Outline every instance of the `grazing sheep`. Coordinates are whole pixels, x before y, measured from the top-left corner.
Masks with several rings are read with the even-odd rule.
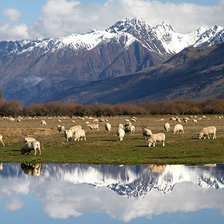
[[[25,137],[24,140],[24,144],[28,142],[37,141],[35,138],[31,137]]]
[[[183,120],[186,124],[188,121],[188,119],[184,118],[183,119]]]
[[[60,132],[65,131],[65,127],[62,125],[58,125],[58,131]]]
[[[111,131],[111,124],[107,122],[106,124],[105,122],[105,130],[109,132]]]
[[[132,122],[136,122],[137,120],[134,118],[131,119]]]
[[[200,140],[203,136],[205,140],[206,139],[206,135],[208,139],[210,139],[209,135],[212,135],[214,140],[215,138],[216,140],[216,132],[217,130],[215,126],[211,126],[209,127],[203,128],[201,132],[199,134],[199,138]]]
[[[144,128],[143,131],[143,136],[146,140],[146,138],[151,136],[152,135],[152,131],[146,128]]]
[[[94,119],[93,122],[94,123],[98,123],[100,121],[98,119]]]
[[[21,119],[16,118],[18,119],[16,120],[19,124],[21,121]]]
[[[3,137],[4,136],[0,135],[0,140],[3,146],[5,147],[5,145],[3,141]]]
[[[151,147],[152,144],[154,148],[155,147],[155,143],[158,142],[162,142],[162,146],[165,146],[165,134],[163,133],[155,133],[157,134],[153,134],[149,137],[148,142],[148,147]]]
[[[170,121],[176,121],[176,118],[174,117],[170,117]]]
[[[64,133],[67,143],[69,140],[72,140],[73,134],[74,133],[70,130],[65,130]]]
[[[97,124],[88,124],[87,126],[92,130],[98,130],[99,132],[99,125]]]
[[[197,120],[195,119],[192,120],[194,121],[192,122],[197,123]]]
[[[167,133],[170,129],[170,124],[169,123],[165,123],[164,128]]]
[[[119,138],[119,141],[123,141],[124,135],[125,137],[125,133],[124,129],[120,128],[119,127],[116,133]]]
[[[131,125],[128,125],[127,127],[126,125],[124,131],[125,129],[125,133],[129,133],[134,134],[135,130],[135,126]]]
[[[123,124],[119,124],[119,128],[125,129],[124,128]]]
[[[46,126],[47,125],[45,120],[41,120],[41,125]]]
[[[174,134],[179,133],[184,133],[184,130],[182,125],[180,124],[178,124],[174,126],[173,132]]]
[[[77,130],[82,129],[82,126],[81,125],[78,125],[70,127],[70,129],[68,130],[72,131],[73,135]]]
[[[16,121],[15,120],[13,117],[9,117],[8,120],[12,122],[12,121]]]
[[[77,130],[74,134],[74,141],[75,141],[79,140],[77,141],[82,140],[84,139],[85,141],[86,139],[85,131],[82,129]]]
[[[38,141],[32,141],[30,142],[26,142],[22,148],[21,150],[21,154],[25,154],[26,153],[28,154],[32,151],[30,150],[34,150],[34,155],[36,155],[38,149],[40,156],[41,154],[40,142]]]

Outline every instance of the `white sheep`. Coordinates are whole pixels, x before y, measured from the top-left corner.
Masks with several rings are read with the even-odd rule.
[[[99,125],[97,124],[88,124],[87,126],[92,130],[98,130],[99,132]]]
[[[24,144],[28,142],[37,141],[35,138],[31,137],[25,137],[24,140]]]
[[[131,125],[128,125],[127,127],[126,125],[124,131],[125,129],[125,133],[129,133],[134,134],[135,130],[135,126]]]
[[[192,122],[197,123],[197,120],[195,119],[192,120],[194,121]]]
[[[47,125],[45,120],[41,120],[41,125],[46,126]]]
[[[124,128],[123,124],[119,124],[119,126],[117,127],[124,129]]]
[[[167,133],[170,129],[170,124],[169,123],[165,123],[164,128]]]
[[[65,130],[64,133],[65,137],[67,142],[72,139],[73,135],[73,132],[70,130]]]
[[[75,141],[79,140],[77,141],[82,140],[84,139],[85,141],[86,139],[85,131],[82,129],[77,130],[74,134],[74,141]]]
[[[124,135],[125,137],[125,133],[124,129],[120,128],[118,128],[116,133],[119,138],[119,141],[123,141]]]
[[[155,147],[155,143],[158,142],[162,142],[162,146],[165,146],[165,134],[163,133],[155,133],[157,134],[153,134],[149,137],[148,142],[148,147],[151,147],[152,144],[154,148]]]
[[[215,126],[211,126],[209,127],[203,128],[201,132],[199,134],[199,138],[200,140],[203,136],[205,140],[206,139],[206,135],[208,139],[210,139],[209,135],[212,135],[214,140],[215,138],[216,140],[216,132],[217,130]]]
[[[3,141],[3,137],[4,136],[0,135],[0,140],[3,146],[5,147],[5,145]]]
[[[174,117],[170,117],[171,122],[172,121],[176,121],[176,118]]]
[[[21,154],[25,154],[26,153],[28,154],[32,151],[30,150],[34,150],[34,155],[36,155],[38,149],[40,155],[41,155],[41,151],[40,142],[38,141],[32,141],[30,142],[26,142],[24,145],[21,150]]]
[[[141,131],[143,132],[143,136],[146,140],[146,138],[151,136],[152,135],[152,131],[146,128],[145,128]]]
[[[111,124],[107,122],[106,124],[105,122],[105,130],[109,132],[111,131]]]
[[[182,125],[180,124],[178,124],[174,126],[173,132],[174,134],[179,133],[184,133],[184,130]]]
[[[77,130],[82,129],[82,126],[81,125],[78,125],[70,127],[70,129],[68,130],[72,131],[73,135]]]
[[[65,126],[61,125],[58,125],[58,131],[61,132],[65,131]]]

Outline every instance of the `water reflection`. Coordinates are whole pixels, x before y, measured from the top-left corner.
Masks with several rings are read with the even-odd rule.
[[[224,165],[219,165],[207,164],[203,166],[167,165],[160,166],[156,165],[119,166],[103,165],[68,165],[64,164],[60,165],[22,164],[1,164],[0,169],[0,197],[1,201],[5,201],[4,210],[17,211],[25,208],[25,198],[31,196],[36,198],[42,206],[43,210],[50,218],[65,219],[72,217],[83,217],[88,214],[104,213],[113,219],[125,222],[136,221],[143,216],[147,220],[166,213],[174,214],[178,212],[195,212],[204,209],[218,209],[220,212],[220,219],[223,220],[224,208],[224,196],[223,192],[224,182]]]

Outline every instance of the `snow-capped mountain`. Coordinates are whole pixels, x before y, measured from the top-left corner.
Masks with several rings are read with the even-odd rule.
[[[79,184],[87,184],[96,187],[107,187],[120,195],[129,198],[143,198],[153,190],[157,190],[166,194],[172,191],[175,186],[184,182],[190,182],[204,188],[211,188],[220,189],[224,188],[224,184],[223,165],[211,166],[196,166],[174,165],[169,165],[160,167],[158,172],[158,167],[154,167],[145,165],[131,166],[124,166],[122,167],[110,165],[49,165],[47,164],[42,166],[40,172],[40,176],[36,177],[41,181],[62,181],[71,183],[76,185]],[[26,175],[28,170],[33,168],[30,166],[22,165],[21,167],[17,164],[3,164],[3,169],[0,173],[0,176],[8,178],[23,178],[28,179],[32,177]]]
[[[224,42],[224,29],[218,26],[210,27],[203,27],[189,34],[180,34],[174,31],[172,27],[165,22],[159,25],[152,27],[141,18],[131,20],[127,19],[116,23],[103,31],[98,31],[94,30],[85,34],[73,34],[65,37],[15,41],[0,41],[0,86],[3,88],[5,100],[16,99],[28,104],[33,103],[42,103],[51,100],[64,93],[65,91],[85,85],[92,81],[96,81],[108,78],[132,74],[148,68],[162,63],[175,54],[187,47],[192,46],[196,47],[205,45],[210,46],[218,42]],[[43,90],[45,94],[40,94]]]

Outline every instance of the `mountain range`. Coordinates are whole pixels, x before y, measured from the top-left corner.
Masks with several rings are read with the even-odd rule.
[[[210,167],[211,166],[203,166],[167,165],[161,166],[156,168],[152,165],[146,166],[148,165],[125,166],[121,167],[112,165],[103,165],[67,164],[60,164],[56,165],[46,164],[42,166],[41,175],[37,177],[39,182],[50,181],[55,183],[63,181],[77,185],[87,184],[96,188],[105,187],[126,198],[137,198],[141,199],[148,195],[153,189],[164,193],[165,194],[172,192],[175,186],[184,182],[189,182],[205,189],[211,188],[218,189],[223,189],[224,187],[223,164]],[[0,173],[0,177],[3,178],[22,180],[30,180],[30,177],[24,174],[19,164],[3,164],[3,169]]]
[[[154,27],[150,27],[142,18],[119,21],[102,32],[94,30],[85,34],[73,34],[69,36],[58,38],[49,38],[33,40],[5,41],[0,41],[0,85],[3,89],[5,100],[16,99],[28,104],[35,103],[42,103],[53,100],[70,101],[75,101],[79,103],[91,103],[97,101],[105,103],[138,102],[149,100],[156,100],[188,98],[204,99],[208,97],[223,97],[223,82],[222,78],[223,70],[223,47],[220,43],[224,42],[224,28],[219,26],[207,27],[202,27],[194,32],[187,34],[180,34],[174,31],[170,25],[164,22]]]

